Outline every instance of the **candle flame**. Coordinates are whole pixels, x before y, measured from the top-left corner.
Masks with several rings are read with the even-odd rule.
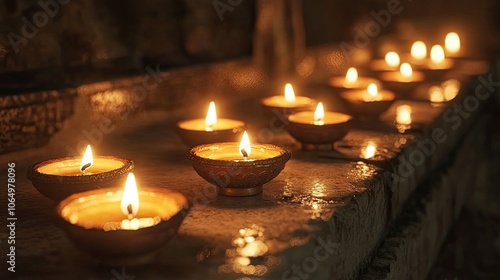
[[[376,84],[374,83],[370,83],[367,88],[367,92],[370,97],[376,97],[378,94],[378,89]]]
[[[314,113],[314,124],[317,125],[323,125],[324,123],[324,114],[325,116],[323,104],[322,102],[318,102],[316,109]]]
[[[442,87],[438,86],[433,86],[429,88],[429,98],[432,103],[437,103],[444,102],[444,93]]]
[[[212,100],[212,102],[210,102],[205,121],[206,125],[206,131],[212,131],[217,122],[217,116],[216,111],[215,104]]]
[[[421,41],[417,41],[415,42],[414,42],[411,48],[411,55],[414,59],[421,60],[425,58],[427,54],[427,48],[425,44]]]
[[[360,157],[365,159],[369,159],[374,157],[376,153],[376,145],[372,142],[370,141],[367,146],[362,149],[361,152]]]
[[[294,102],[296,98],[295,99],[295,94],[292,85],[289,83],[288,82],[285,86],[285,93],[284,91],[285,100],[288,102]]]
[[[412,108],[408,105],[401,105],[396,108],[396,122],[397,124],[406,125],[410,125],[412,122],[411,114],[412,112]]]
[[[459,52],[461,47],[460,38],[458,34],[454,32],[451,32],[447,34],[445,38],[445,47],[448,53],[455,53]]]
[[[445,55],[442,46],[438,45],[434,45],[431,49],[430,55],[431,59],[432,62],[436,64],[443,63],[445,59]]]
[[[411,65],[408,63],[402,63],[400,67],[400,71],[403,76],[407,78],[411,77],[413,73],[413,71]]]
[[[441,84],[443,91],[443,96],[446,101],[449,101],[453,99],[458,95],[460,88],[460,83],[459,81],[454,79],[451,79],[446,81]]]
[[[93,165],[93,157],[91,147],[92,146],[88,145],[85,152],[80,165],[80,169],[83,175],[85,172],[85,171]]]
[[[246,159],[250,156],[251,152],[251,147],[248,135],[246,131],[245,130],[240,143],[239,150],[239,151],[242,156]]]
[[[395,52],[390,51],[392,52],[387,52],[387,54],[385,56],[385,60],[388,65],[392,67],[397,67],[400,63],[400,59],[399,55]]]
[[[351,67],[347,70],[346,75],[346,77],[345,78],[347,82],[352,83],[357,81],[358,77],[358,73],[356,68],[355,67]]]
[[[135,177],[133,173],[129,173],[126,182],[123,192],[121,203],[121,209],[123,213],[129,218],[127,219],[132,219],[137,213],[139,209],[139,197]]]

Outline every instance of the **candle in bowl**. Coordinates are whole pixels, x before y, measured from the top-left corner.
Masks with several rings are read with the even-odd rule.
[[[350,67],[347,71],[345,76],[339,76],[330,78],[329,85],[334,88],[341,89],[359,89],[366,88],[370,83],[374,83],[379,84],[378,80],[369,77],[359,76],[356,67]]]
[[[197,145],[210,143],[230,141],[237,141],[241,136],[246,126],[244,122],[239,120],[224,118],[217,118],[215,103],[212,101],[209,106],[206,117],[205,119],[194,119],[184,120],[177,123],[177,133],[182,140],[187,146],[192,147]]]
[[[293,87],[290,83],[286,83],[284,90],[284,95],[280,95],[268,97],[264,98],[260,100],[260,104],[265,108],[267,114],[272,117],[275,116],[283,123],[283,122],[290,114],[306,110],[313,108],[316,102],[315,100],[308,97],[302,96],[296,96]]]
[[[434,45],[431,49],[430,56],[430,60],[426,60],[426,62],[422,64],[416,66],[416,70],[417,69],[423,72],[426,78],[432,81],[440,81],[443,77],[454,65],[453,60],[446,58],[442,46],[438,45]]]
[[[80,192],[118,185],[123,183],[128,173],[134,169],[134,165],[131,160],[108,156],[92,156],[91,146],[89,144],[83,157],[73,157],[59,158],[43,161],[35,164],[27,170],[27,177],[41,194],[56,201],[60,201],[70,195]]]
[[[57,214],[59,224],[78,248],[88,253],[95,258],[102,264],[116,266],[142,265],[153,260],[159,250],[177,231],[189,210],[189,201],[180,193],[162,188],[137,188],[133,173],[129,173],[124,189],[118,187],[101,189],[74,194],[60,202],[57,207]]]
[[[384,59],[377,59],[372,61],[371,64],[371,69],[374,71],[393,71],[397,70],[400,64],[400,59],[399,55],[395,52],[391,51],[386,53]]]
[[[290,135],[302,143],[302,148],[305,150],[317,150],[325,148],[332,149],[334,142],[343,138],[348,133],[350,124],[352,117],[346,114],[336,112],[324,111],[322,102],[319,102],[315,111],[306,111],[293,114],[288,118],[288,124],[286,128]]]
[[[379,74],[382,81],[383,81],[384,87],[396,93],[400,97],[411,94],[421,83],[425,81],[425,76],[422,72],[413,70],[410,64],[405,62],[400,65],[400,71],[383,72]]]
[[[371,83],[366,89],[361,90],[351,90],[345,91],[340,94],[341,98],[346,101],[349,105],[350,110],[354,115],[364,117],[378,117],[390,107],[393,103],[395,99],[395,94],[387,90],[379,90],[376,84]]]
[[[484,73],[488,71],[489,67],[489,61],[479,58],[475,58],[467,55],[462,48],[460,36],[455,32],[449,32],[445,37],[445,46],[446,56],[452,59],[456,62],[457,66],[455,70],[462,74],[469,75],[479,75]]]
[[[227,196],[249,196],[258,194],[262,192],[262,186],[276,177],[283,169],[286,163],[290,159],[291,154],[287,149],[269,144],[250,144],[246,131],[242,138],[241,142],[230,142],[209,144],[197,146],[191,149],[187,157],[191,162],[195,171],[208,182],[216,186],[219,194]]]

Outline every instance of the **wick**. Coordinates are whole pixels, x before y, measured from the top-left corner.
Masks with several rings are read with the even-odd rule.
[[[248,153],[244,150],[246,149],[242,149],[240,150],[245,160],[246,159],[248,158]]]
[[[88,163],[86,164],[81,167],[81,170],[82,174],[85,174],[86,169],[88,169],[91,165],[91,163]]]
[[[133,217],[133,215],[132,204],[128,204],[127,207],[128,216],[127,216],[130,221]]]

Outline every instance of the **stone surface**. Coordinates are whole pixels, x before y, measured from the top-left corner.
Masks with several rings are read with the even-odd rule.
[[[437,170],[449,165],[461,139],[474,122],[479,110],[472,110],[459,129],[453,129],[455,121],[449,121],[444,116],[454,105],[461,105],[474,93],[478,80],[462,80],[463,92],[458,98],[443,107],[420,101],[397,101],[381,119],[354,123],[351,132],[335,145],[335,151],[303,152],[300,145],[271,120],[262,116],[258,102],[259,97],[271,94],[274,85],[260,76],[258,71],[245,62],[232,62],[209,67],[203,66],[160,74],[165,81],[148,92],[143,100],[136,89],[143,85],[144,76],[77,87],[73,105],[74,110],[45,146],[2,154],[1,162],[17,162],[17,264],[20,269],[16,276],[26,278],[57,274],[62,278],[113,278],[112,268],[93,267],[90,259],[76,250],[61,230],[52,223],[54,204],[39,194],[23,176],[30,164],[50,158],[79,154],[88,143],[93,144],[95,154],[125,157],[134,159],[139,185],[165,187],[180,191],[193,201],[193,208],[176,237],[160,250],[159,258],[146,269],[123,268],[129,273],[142,279],[154,279],[166,275],[174,279],[234,279],[238,277],[259,277],[265,279],[293,278],[305,272],[313,279],[352,279],[360,276],[363,268],[367,267],[393,221],[400,216],[410,195]],[[248,130],[254,141],[269,142],[288,147],[294,152],[292,159],[276,179],[265,185],[263,195],[243,198],[229,198],[215,195],[215,188],[196,175],[186,158],[187,149],[174,134],[175,123],[180,119],[205,116],[205,106],[211,98],[217,101],[220,116],[240,118],[249,122]],[[338,57],[338,50],[317,49],[309,54],[315,62],[310,74],[297,82],[297,91],[324,100],[328,109],[344,111],[339,98],[329,89],[317,85],[331,75],[345,71],[345,65]],[[419,143],[432,136],[435,127],[445,129],[448,139],[420,162],[414,155],[423,151]],[[411,128],[402,133],[394,123],[396,108],[404,103],[413,107]],[[241,243],[239,238],[251,232],[258,232],[255,245]],[[366,148],[370,141],[376,146],[374,156],[367,156]],[[327,252],[320,250],[324,243],[332,244]],[[211,95],[207,87],[218,91]],[[6,174],[5,166],[0,172]]]

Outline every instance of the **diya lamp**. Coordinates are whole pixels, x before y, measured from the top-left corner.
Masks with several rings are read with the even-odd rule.
[[[124,188],[110,188],[100,189],[74,194],[63,200],[57,206],[58,223],[77,247],[88,253],[104,265],[121,266],[140,265],[148,263],[154,259],[158,251],[177,231],[189,210],[189,202],[181,193],[162,188],[137,188],[133,173],[129,173]]]
[[[426,62],[415,67],[424,73],[425,77],[429,79],[434,81],[438,81],[442,79],[445,74],[452,68],[454,64],[452,60],[445,57],[445,54],[442,46],[438,45],[434,45],[431,49],[430,54],[430,60],[426,60]]]
[[[83,157],[71,157],[59,158],[43,161],[35,164],[28,169],[27,173],[27,177],[41,194],[56,201],[60,201],[66,197],[75,193],[107,187],[119,185],[123,183],[128,173],[134,169],[134,164],[131,160],[110,156],[93,156],[90,145],[89,144]]]
[[[376,84],[372,83],[366,89],[352,90],[345,91],[340,94],[341,98],[347,102],[349,106],[350,111],[355,115],[360,116],[374,117],[378,117],[390,107],[393,103],[395,99],[395,94],[387,90],[379,90]]]
[[[279,120],[283,123],[289,115],[298,112],[306,110],[310,110],[316,104],[315,100],[308,97],[302,96],[296,96],[293,87],[290,83],[286,83],[284,90],[284,95],[279,95],[267,97],[260,100],[260,104],[266,109],[266,113],[270,116],[277,116]]]
[[[458,72],[468,75],[479,75],[484,73],[488,71],[489,64],[488,61],[480,59],[467,57],[464,53],[463,49],[461,45],[461,40],[459,35],[455,32],[449,32],[445,37],[445,41],[444,45],[445,47],[446,57],[453,59],[458,63]]]
[[[216,186],[219,194],[226,196],[250,196],[258,194],[262,192],[262,186],[276,177],[283,169],[286,163],[290,159],[291,154],[287,149],[269,144],[250,144],[249,138],[245,130],[241,142],[232,142],[216,143],[196,146],[190,150],[187,157],[191,162],[195,172],[208,182]]]
[[[384,87],[394,92],[400,96],[408,95],[414,91],[421,83],[425,81],[425,76],[422,72],[413,70],[410,64],[405,62],[401,64],[399,71],[383,72],[379,74],[382,81],[383,81]]]
[[[371,69],[374,71],[380,72],[385,71],[393,71],[397,70],[400,64],[400,57],[396,52],[392,51],[386,53],[384,59],[377,59],[372,61],[371,64]]]
[[[435,107],[440,106],[445,103],[453,99],[457,96],[460,89],[460,82],[454,79],[450,79],[443,82],[439,85],[432,86],[428,89],[428,93],[429,101],[431,102],[431,106]]]
[[[301,143],[304,150],[311,150],[332,149],[334,142],[343,138],[348,132],[352,116],[345,114],[336,112],[324,111],[322,102],[319,102],[315,111],[306,111],[293,114],[289,116],[288,123],[286,127],[289,134]]]
[[[379,84],[379,81],[373,78],[359,76],[356,67],[350,67],[347,71],[345,76],[339,76],[330,78],[329,85],[334,88],[341,89],[359,89],[366,88],[370,83],[374,83]]]
[[[217,118],[215,103],[211,101],[207,113],[206,118],[184,120],[177,123],[177,133],[181,139],[187,146],[192,147],[197,145],[210,143],[230,141],[237,141],[241,136],[247,125],[242,121],[226,118]]]

